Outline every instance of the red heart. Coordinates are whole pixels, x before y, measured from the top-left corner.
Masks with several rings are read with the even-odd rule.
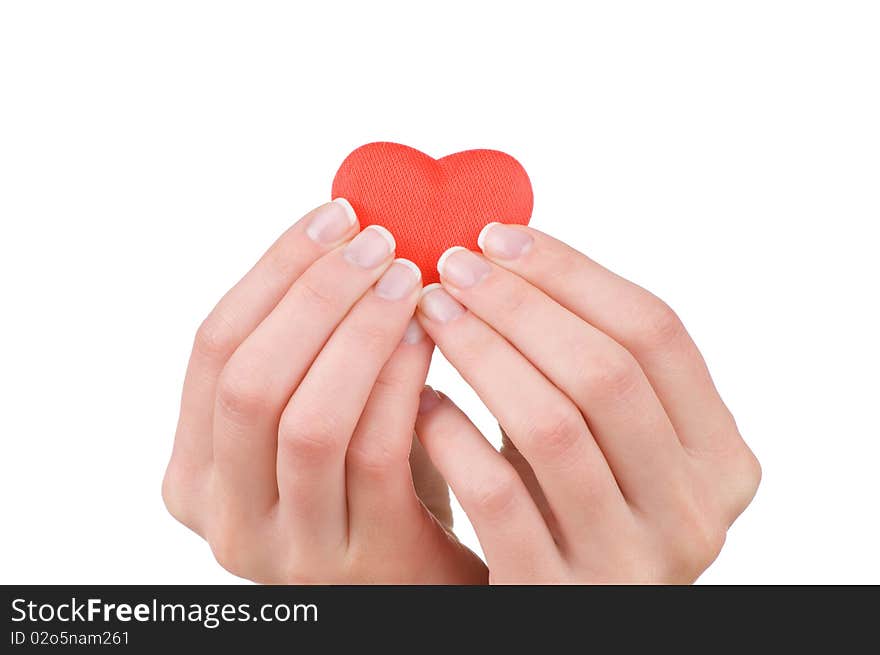
[[[359,147],[346,158],[337,172],[332,185],[332,198],[343,197],[351,203],[362,227],[372,224],[384,225],[397,241],[397,256],[410,259],[421,268],[424,284],[438,281],[436,261],[447,248],[457,245],[476,250],[478,234],[486,224],[495,221],[527,225],[530,219],[533,203],[531,184],[523,167],[510,155],[494,150],[470,150],[450,155],[437,160],[413,148],[389,142],[376,142]]]

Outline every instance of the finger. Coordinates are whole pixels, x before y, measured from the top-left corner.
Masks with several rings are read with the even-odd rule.
[[[455,524],[451,505],[448,485],[442,475],[433,463],[414,431],[410,455],[410,466],[416,494],[424,506],[447,530],[451,530]]]
[[[414,433],[416,413],[434,346],[416,320],[411,319],[403,339],[379,374],[350,443],[346,457],[346,479],[349,517],[349,554],[354,559],[366,551],[374,561],[396,562],[402,549],[408,545],[430,559],[432,553],[436,553],[432,566],[406,581],[420,580],[424,583],[454,581],[459,584],[486,583],[486,568],[483,562],[448,533],[438,529],[434,522],[438,521],[448,530],[452,524],[448,486],[431,462]],[[378,570],[376,579],[384,579]]]
[[[279,424],[277,470],[282,514],[296,534],[328,540],[348,537],[345,475],[345,458],[350,440],[381,370],[403,337],[416,305],[421,287],[421,275],[417,266],[407,260],[396,260],[379,281],[352,309],[327,342],[284,410]],[[400,438],[405,442],[412,431],[409,425]]]
[[[534,229],[493,223],[486,227],[480,237],[481,248],[488,258],[538,287],[559,303],[620,343],[637,359],[660,399],[682,443],[692,450],[723,450],[739,438],[731,417],[714,386],[703,358],[680,321],[668,306],[647,291],[609,271],[572,248]]]
[[[499,452],[514,468],[524,483],[550,530],[554,534],[560,534],[560,524],[552,510],[530,464],[520,452],[502,428],[501,432],[502,444]]]
[[[372,542],[395,541],[401,526],[410,523],[421,511],[413,485],[413,476],[409,462],[419,396],[424,385],[434,346],[415,319],[410,319],[404,337],[380,372],[371,391],[346,453],[346,476],[349,528],[352,538]]]
[[[270,509],[277,500],[276,459],[279,420],[283,410],[331,333],[363,294],[375,282],[390,263],[394,248],[393,237],[383,228],[371,225],[343,248],[338,248],[319,259],[300,276],[272,311],[234,352],[220,375],[214,415],[214,443],[215,477],[219,478],[218,488],[224,496],[222,505],[235,515],[251,516]]]
[[[202,475],[212,460],[212,421],[217,378],[232,353],[270,312],[296,279],[317,259],[357,233],[357,218],[345,199],[337,199],[310,212],[286,231],[269,249],[249,272],[226,294],[203,322],[196,335],[184,383],[180,415],[171,462],[166,481],[166,500],[174,506],[176,497],[183,496],[189,501],[202,492],[191,487],[195,481],[201,483]]]
[[[446,480],[474,527],[493,576],[509,580],[542,578],[549,581],[559,577],[561,562],[555,542],[521,479],[511,465],[496,451],[463,413],[449,399],[426,387],[422,394],[416,425],[418,437],[433,462]]]
[[[446,251],[438,263],[442,283],[449,293],[507,340],[573,401],[583,415],[627,499],[642,508],[669,505],[669,494],[678,494],[674,480],[684,481],[687,473],[685,455],[666,414],[643,372],[632,355],[612,339],[558,304],[534,286],[512,273],[463,248]]]
[[[528,360],[497,333],[456,301],[438,285],[430,285],[423,291],[418,316],[428,333],[450,362],[474,389],[532,466],[550,505],[557,514],[584,517],[584,525],[592,525],[628,511],[620,490],[603,455],[589,431],[579,410],[563,392],[549,382]],[[583,536],[578,533],[566,535],[574,540]]]

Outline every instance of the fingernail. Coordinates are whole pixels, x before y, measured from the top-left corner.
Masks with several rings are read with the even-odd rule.
[[[425,332],[417,320],[413,317],[410,321],[405,331],[402,341],[408,344],[415,344],[421,342],[425,335]]]
[[[532,236],[523,230],[516,229],[500,223],[494,222],[485,226],[478,237],[478,244],[482,251],[491,257],[509,260],[516,259],[529,251],[534,242]]]
[[[375,290],[377,295],[388,300],[399,300],[407,297],[421,280],[421,272],[417,265],[410,261],[402,258],[395,260],[382,276],[376,285]]]
[[[396,246],[394,238],[386,228],[376,225],[371,225],[366,228],[351,241],[345,248],[343,254],[347,260],[362,268],[368,269],[374,268],[385,261],[394,251]]]
[[[440,284],[435,283],[429,285],[423,289],[420,304],[421,311],[430,319],[442,323],[446,323],[453,320],[465,312],[465,308],[443,289]]]
[[[342,198],[338,198],[318,208],[314,213],[306,229],[306,234],[312,241],[324,245],[331,245],[340,241],[348,234],[352,226],[357,224],[357,218],[354,211],[348,201]]]
[[[423,389],[420,395],[419,402],[418,414],[424,414],[432,410],[441,402],[441,398],[439,394],[429,386],[426,385]]]
[[[491,271],[490,265],[480,256],[460,246],[456,246],[445,251],[438,260],[437,268],[442,278],[459,288],[468,288],[474,286]]]

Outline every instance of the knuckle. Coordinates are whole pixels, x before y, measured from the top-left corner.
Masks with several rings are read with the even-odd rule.
[[[309,308],[309,311],[318,311],[327,312],[331,311],[336,307],[338,302],[332,288],[322,284],[320,279],[311,276],[302,278],[296,283],[295,287],[299,296]]]
[[[251,418],[262,415],[271,410],[271,401],[265,377],[258,372],[234,364],[228,366],[222,371],[217,384],[217,401],[222,410],[233,416],[241,418]]]
[[[186,497],[182,490],[178,475],[172,465],[169,465],[162,482],[162,496],[163,502],[167,510],[176,520],[185,525],[190,524],[189,515],[190,509],[186,501]]]
[[[249,549],[244,547],[234,530],[229,527],[225,527],[221,521],[220,525],[215,526],[208,541],[215,559],[223,568],[234,575],[246,578],[250,567],[248,553]]]
[[[454,358],[456,363],[456,367],[460,370],[473,370],[483,367],[487,357],[487,353],[493,351],[497,351],[498,345],[491,337],[491,335],[480,336],[474,337],[465,337],[456,344]]]
[[[373,393],[397,397],[401,390],[408,388],[410,384],[409,380],[404,374],[399,371],[394,370],[394,367],[388,367],[386,366],[376,380],[374,386]]]
[[[543,411],[533,424],[528,427],[526,437],[529,449],[543,459],[549,459],[553,460],[565,457],[580,441],[584,435],[584,425],[582,417],[574,408],[559,405],[554,408]]]
[[[744,447],[743,452],[738,456],[735,465],[735,474],[736,486],[734,493],[731,522],[745,510],[756,494],[762,478],[762,468],[757,458],[748,447]]]
[[[176,520],[203,537],[204,506],[207,497],[206,478],[209,468],[192,461],[175,447],[162,480],[161,493],[163,503],[170,515]],[[177,440],[181,437],[178,431]]]
[[[760,485],[763,474],[762,467],[756,456],[748,449],[745,459],[743,479],[746,481],[746,490],[749,501],[753,497]]]
[[[287,240],[282,238],[267,251],[263,257],[259,268],[267,288],[274,288],[279,280],[294,280],[301,267],[295,250]],[[303,245],[299,242],[298,247]]]
[[[570,284],[576,285],[575,289],[583,285],[583,276],[585,256],[583,254],[565,249],[549,249],[544,251],[543,261],[540,265],[544,276],[558,278],[562,284],[566,286]]]
[[[457,347],[457,350],[454,355],[457,367],[461,370],[472,370],[477,367],[479,367],[484,360],[484,343],[472,341],[460,343]]]
[[[692,575],[695,578],[713,563],[719,554],[726,540],[726,531],[714,525],[703,524],[692,532],[685,549],[686,561],[690,564]]]
[[[285,413],[282,417],[279,426],[279,448],[283,448],[287,455],[309,462],[323,461],[336,455],[342,449],[341,436],[335,419],[328,413],[297,408],[293,411]]]
[[[194,343],[194,350],[207,358],[225,360],[233,353],[238,344],[238,338],[230,324],[216,308],[206,317],[197,330]]]
[[[390,333],[387,327],[376,322],[361,321],[354,328],[354,338],[357,344],[357,348],[364,354],[368,353],[372,354],[385,352],[393,341],[390,336]]]
[[[501,305],[497,314],[498,318],[503,319],[515,320],[517,316],[521,316],[528,308],[530,297],[525,284],[508,284],[502,293],[495,294],[500,298]]]
[[[582,376],[581,393],[583,397],[589,399],[593,398],[615,400],[626,396],[639,384],[641,377],[641,369],[633,356],[622,350],[594,358],[585,366],[585,370]]]
[[[348,465],[361,473],[380,480],[385,478],[388,472],[407,462],[406,458],[400,453],[389,447],[379,435],[363,435],[365,439],[359,439],[350,445],[346,456]]]
[[[683,324],[673,309],[660,299],[653,296],[641,313],[641,324],[636,340],[637,348],[649,351],[665,350],[681,342],[686,335],[686,331]]]
[[[673,541],[672,553],[669,561],[670,567],[669,575],[674,579],[695,580],[717,557],[726,541],[726,531],[720,521],[715,520],[705,512],[701,511],[692,504],[683,508],[676,522],[677,529]]]
[[[520,479],[512,467],[499,468],[492,475],[488,476],[479,483],[474,485],[470,492],[472,505],[479,514],[486,517],[504,516],[515,500],[519,489]]]

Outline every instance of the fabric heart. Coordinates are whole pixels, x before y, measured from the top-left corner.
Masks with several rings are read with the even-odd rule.
[[[383,226],[393,234],[397,243],[397,256],[412,260],[421,268],[424,284],[439,281],[435,263],[448,247],[459,245],[474,250],[478,248],[477,239],[483,226],[494,221],[527,225],[531,216],[533,197],[530,181],[523,167],[510,155],[494,150],[469,150],[450,155],[437,160],[415,149],[395,143],[377,142],[359,147],[346,158],[337,172],[332,185],[332,198],[344,197],[352,204],[362,228],[374,223]]]

